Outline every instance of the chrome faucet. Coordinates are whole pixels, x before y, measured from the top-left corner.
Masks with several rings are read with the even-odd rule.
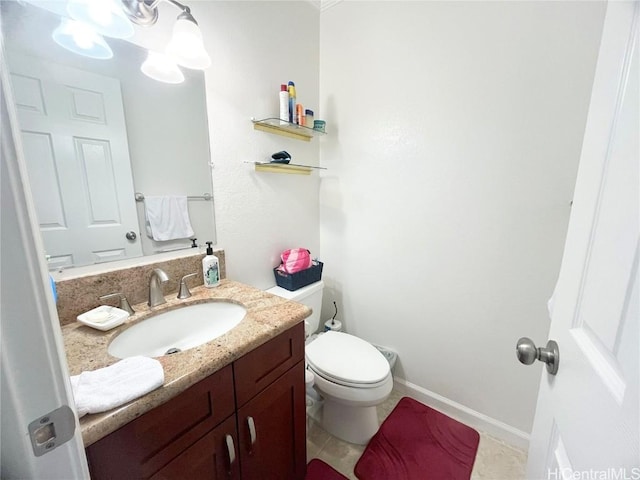
[[[151,274],[149,281],[149,295],[148,306],[153,307],[166,303],[166,300],[163,293],[162,289],[161,284],[167,282],[169,279],[168,275],[162,269],[156,268]]]

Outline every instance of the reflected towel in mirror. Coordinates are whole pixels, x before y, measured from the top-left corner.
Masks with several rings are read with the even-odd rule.
[[[189,217],[187,199],[187,195],[167,195],[163,196],[145,196],[144,203],[147,235],[155,241],[164,241],[180,239],[192,237],[194,234]]]

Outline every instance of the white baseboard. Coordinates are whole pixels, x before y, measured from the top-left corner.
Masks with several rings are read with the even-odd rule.
[[[530,436],[529,434],[458,403],[447,398],[411,383],[401,378],[394,378],[394,389],[405,395],[421,402],[463,423],[499,439],[512,446],[527,451],[528,449]]]

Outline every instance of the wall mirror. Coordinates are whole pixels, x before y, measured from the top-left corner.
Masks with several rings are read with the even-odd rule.
[[[148,237],[145,226],[144,201],[139,197],[157,195],[187,195],[189,215],[198,245],[216,240],[212,191],[211,164],[204,75],[202,71],[184,69],[185,82],[177,85],[158,82],[144,75],[139,69],[148,51],[125,40],[108,39],[114,58],[100,60],[77,55],[62,48],[53,41],[52,34],[62,19],[54,13],[25,2],[0,2],[6,67],[9,71],[30,183],[50,268],[57,269],[94,264],[191,247],[190,239],[157,242]]]

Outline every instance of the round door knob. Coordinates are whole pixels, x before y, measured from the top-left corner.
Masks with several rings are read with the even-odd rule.
[[[133,231],[130,231],[125,234],[126,239],[127,239],[131,241],[136,240],[137,236],[137,234]]]
[[[526,337],[523,337],[518,340],[516,348],[516,354],[519,361],[524,364],[527,365],[534,363],[537,358],[538,354],[537,348],[532,340]]]
[[[550,339],[545,347],[537,348],[532,340],[526,337],[523,337],[518,340],[516,347],[516,354],[519,361],[525,365],[529,365],[535,362],[535,360],[539,360],[545,363],[548,373],[554,375],[557,373],[559,364],[559,349],[557,343]]]

